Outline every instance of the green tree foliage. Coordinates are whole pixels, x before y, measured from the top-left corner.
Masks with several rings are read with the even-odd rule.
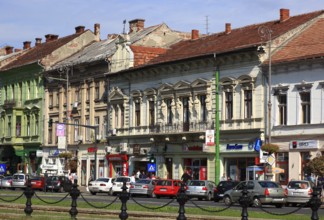
[[[275,153],[279,151],[279,146],[275,144],[268,143],[261,146],[262,151],[268,152],[270,154]]]
[[[317,176],[321,177],[324,176],[324,155],[320,157],[317,157],[313,159],[307,164],[307,168],[305,169],[309,170],[309,171]]]

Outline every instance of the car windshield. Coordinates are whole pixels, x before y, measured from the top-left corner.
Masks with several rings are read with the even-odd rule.
[[[205,182],[203,181],[190,181],[188,185],[189,186],[205,186]]]
[[[135,182],[137,183],[148,184],[152,181],[151,180],[141,179],[137,181]]]
[[[259,182],[259,184],[260,184],[262,188],[278,188],[282,187],[278,184],[274,182],[262,181],[264,182]]]
[[[121,177],[117,177],[119,178],[116,178],[115,182],[122,182],[127,181],[125,182],[130,182],[130,178]]]
[[[59,177],[57,176],[52,176],[50,179],[53,181],[58,181],[59,179]]]
[[[24,179],[24,175],[14,175],[13,179]]]
[[[231,187],[235,185],[234,182],[228,181],[222,181],[224,182],[220,182],[219,185],[221,187]]]
[[[288,184],[288,188],[295,189],[302,189],[307,188],[309,187],[309,183],[304,181],[294,181],[296,182],[291,182]]]
[[[107,178],[99,178],[95,181],[108,182],[109,182],[109,179]]]
[[[169,180],[159,180],[157,183],[157,185],[164,186],[172,186],[172,182]]]

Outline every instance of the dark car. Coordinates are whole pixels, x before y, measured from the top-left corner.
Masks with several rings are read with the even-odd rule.
[[[69,177],[61,176],[50,176],[46,178],[46,191],[64,192],[70,192],[72,185],[71,181],[67,178]]]
[[[214,202],[218,202],[223,199],[224,193],[228,190],[233,189],[237,184],[238,186],[239,181],[234,181],[228,180],[230,181],[220,181],[218,185],[214,189]]]

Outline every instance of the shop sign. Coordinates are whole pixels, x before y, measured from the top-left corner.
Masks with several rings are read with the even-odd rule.
[[[206,142],[204,143],[208,146],[213,146],[215,145],[214,138],[214,130],[206,130],[205,137]]]
[[[65,136],[65,124],[57,124],[56,129],[56,136]]]
[[[227,144],[226,149],[227,150],[242,150],[243,149],[243,145],[234,144],[234,145]]]
[[[43,151],[41,150],[37,150],[36,153],[36,157],[43,157]]]
[[[97,152],[97,147],[90,147],[87,149],[88,153],[93,153]]]
[[[58,149],[53,149],[55,150],[50,150],[49,152],[49,156],[58,156],[60,152],[59,151]]]
[[[208,146],[205,144],[203,144],[202,151],[205,152],[215,152],[215,146]]]
[[[318,141],[316,140],[304,140],[302,141],[291,141],[290,144],[290,149],[318,149]]]
[[[66,136],[58,136],[58,148],[61,149],[66,149]]]
[[[41,165],[41,168],[47,170],[57,170],[58,169],[57,165],[53,164],[45,164]]]
[[[136,144],[138,145],[133,145],[133,154],[136,155],[140,154],[140,145]]]

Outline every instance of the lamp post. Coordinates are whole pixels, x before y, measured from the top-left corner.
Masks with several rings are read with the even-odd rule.
[[[268,143],[271,143],[271,112],[272,108],[271,97],[271,89],[272,91],[271,83],[272,85],[271,78],[271,74],[272,76],[271,69],[271,55],[272,37],[272,30],[268,27],[264,26],[260,26],[262,27],[259,27],[258,32],[261,38],[269,41],[268,52],[269,67],[268,78],[268,121],[267,125]],[[261,46],[259,50],[259,51],[264,53],[264,50]]]

